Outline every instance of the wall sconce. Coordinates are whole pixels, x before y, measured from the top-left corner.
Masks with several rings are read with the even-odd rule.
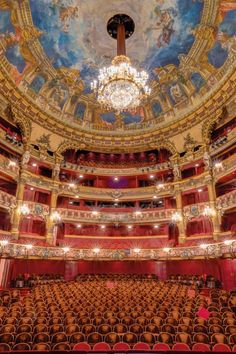
[[[212,217],[216,215],[216,211],[212,208],[208,206],[204,208],[203,215],[205,216]]]
[[[182,217],[180,213],[176,212],[174,213],[173,214],[171,218],[172,221],[175,222],[180,222],[182,219]]]
[[[28,206],[25,204],[24,204],[20,206],[18,210],[21,215],[26,216],[30,214],[30,210]]]
[[[61,217],[59,213],[56,211],[54,211],[51,215],[51,219],[53,222],[57,222],[56,223],[61,221]]]

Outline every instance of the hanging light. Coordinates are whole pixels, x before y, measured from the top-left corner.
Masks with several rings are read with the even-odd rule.
[[[98,102],[106,109],[118,112],[135,109],[140,106],[142,101],[150,95],[151,91],[150,87],[147,85],[148,75],[145,71],[139,71],[131,65],[130,57],[126,56],[125,40],[128,31],[128,38],[133,32],[134,28],[130,31],[126,29],[131,25],[134,24],[131,18],[126,15],[115,15],[108,23],[108,32],[112,37],[117,39],[117,54],[112,61],[112,65],[111,66],[100,69],[98,79],[93,81],[91,84],[91,88],[96,94]],[[114,30],[110,30],[112,26]]]

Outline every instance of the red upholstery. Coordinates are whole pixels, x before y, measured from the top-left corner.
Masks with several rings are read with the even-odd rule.
[[[113,347],[113,350],[116,351],[124,351],[129,350],[131,349],[128,343],[120,342],[116,343],[115,343]]]
[[[91,346],[86,342],[80,342],[82,343],[77,343],[73,348],[74,351],[85,351],[83,352],[91,351]]]
[[[142,350],[146,351],[145,350],[149,351],[151,350],[149,345],[147,343],[141,342],[139,342],[135,344],[133,348],[135,350]]]
[[[215,352],[231,352],[231,351],[230,347],[226,344],[220,343],[218,343],[214,345],[213,350]]]
[[[177,343],[173,345],[172,350],[175,351],[182,351],[180,352],[185,351],[191,351],[190,347],[186,344],[184,343]]]
[[[211,351],[210,348],[211,347],[207,344],[203,343],[195,343],[192,348],[193,351],[202,352]]]
[[[110,351],[111,349],[110,345],[108,343],[104,342],[98,342],[100,343],[96,343],[93,347],[93,351]]]
[[[153,350],[156,351],[166,351],[170,350],[170,348],[168,344],[164,343],[158,343],[154,345]]]

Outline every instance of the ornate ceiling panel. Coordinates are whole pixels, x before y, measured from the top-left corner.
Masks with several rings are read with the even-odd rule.
[[[106,136],[138,135],[140,131],[159,132],[179,122],[186,127],[185,120],[195,125],[200,119],[199,109],[203,104],[210,105],[219,92],[232,75],[236,65],[236,2],[231,0],[115,0],[0,0],[0,44],[1,52],[0,63],[2,82],[10,81],[11,89],[15,87],[17,94],[32,102],[32,106],[35,116],[31,114],[32,120],[36,120],[49,129],[54,121],[65,127],[72,126],[75,135],[81,131]],[[108,34],[106,30],[107,21],[116,13],[125,13],[132,17],[135,23],[135,32],[127,41],[127,51],[134,65],[148,71],[152,88],[152,94],[150,100],[136,111],[119,114],[102,111],[89,87],[90,81],[95,78],[100,67],[109,64],[116,51],[116,43]],[[220,96],[226,101],[234,93],[229,90]],[[9,102],[13,96],[9,93]],[[16,99],[11,104],[16,105]],[[14,107],[20,110],[24,107]]]

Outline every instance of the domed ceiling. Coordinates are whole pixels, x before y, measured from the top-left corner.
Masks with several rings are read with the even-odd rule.
[[[150,129],[157,129],[183,117],[188,113],[197,109],[203,100],[219,90],[221,83],[233,69],[235,63],[236,43],[236,1],[232,0],[103,0],[0,0],[0,36],[2,61],[1,70],[29,100],[53,118],[79,129],[97,130],[115,133],[124,130],[131,131],[145,128]],[[149,101],[137,110],[117,115],[113,112],[104,112],[97,103],[95,96],[90,90],[90,82],[97,77],[99,68],[109,64],[116,53],[116,41],[109,36],[106,29],[107,21],[116,13],[125,13],[135,21],[135,32],[127,41],[127,53],[136,68],[144,68],[149,74],[152,93]]]

